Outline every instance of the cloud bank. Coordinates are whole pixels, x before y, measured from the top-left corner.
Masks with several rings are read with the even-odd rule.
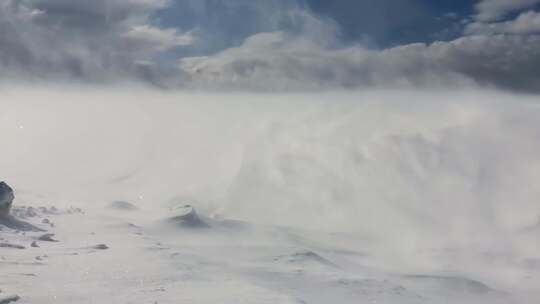
[[[466,30],[467,34],[482,34],[486,35],[495,34],[503,34],[526,35],[536,35],[540,34],[540,12],[529,11],[519,15],[515,20],[496,22],[491,23],[475,22],[468,24]]]
[[[194,85],[203,87],[236,88],[244,87],[262,89],[267,88],[286,89],[301,88],[306,89],[329,88],[386,87],[455,87],[465,85],[481,84],[520,90],[534,90],[540,87],[540,74],[536,68],[540,63],[540,37],[534,36],[480,35],[468,36],[449,42],[437,42],[430,44],[410,44],[380,51],[357,47],[336,49],[326,48],[307,39],[300,39],[281,33],[267,33],[253,36],[238,48],[232,48],[213,56],[197,58],[189,58],[182,60],[182,67],[192,78]]]
[[[193,39],[188,33],[181,33],[174,29],[163,29],[152,26],[149,22],[152,13],[166,5],[164,0],[94,1],[90,2],[81,0],[1,0],[0,5],[0,64],[2,68],[0,75],[3,79],[23,78],[44,79],[42,78],[75,79],[93,82],[105,82],[122,78],[145,78],[152,82],[151,73],[155,68],[150,64],[157,51],[163,51],[179,45],[192,43]]]
[[[159,0],[93,1],[91,5],[84,0],[1,0],[0,5],[0,79],[12,81],[18,79],[77,81],[97,83],[112,83],[134,81],[170,88],[245,90],[266,90],[343,89],[374,87],[454,87],[478,85],[530,92],[540,91],[540,51],[539,14],[534,10],[537,0],[484,0],[475,5],[476,15],[456,17],[455,23],[463,28],[461,37],[451,40],[406,44],[380,49],[361,41],[343,41],[344,25],[313,10],[315,6],[305,1],[219,1]]]
[[[510,13],[523,9],[529,8],[535,5],[540,3],[540,0],[481,0],[476,6],[478,13],[475,18],[481,21],[496,21],[501,18]]]

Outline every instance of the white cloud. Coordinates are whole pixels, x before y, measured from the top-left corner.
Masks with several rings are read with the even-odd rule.
[[[476,19],[480,21],[495,21],[499,19],[509,13],[512,12],[530,7],[536,4],[540,3],[540,0],[481,0],[476,6],[478,13]]]
[[[126,33],[124,35],[134,47],[152,51],[162,51],[181,46],[185,46],[193,44],[195,40],[194,36],[190,33],[180,33],[175,29],[163,29],[148,25],[139,25],[134,27]]]
[[[152,14],[166,5],[166,0],[98,0],[90,2],[83,0],[5,0],[0,3],[0,63],[1,71],[0,78],[11,80],[15,78],[56,79],[74,79],[86,81],[107,82],[114,79],[141,79],[152,82],[164,72],[154,70],[152,65],[139,65],[140,61],[151,60],[161,51],[193,42],[191,35],[180,33],[175,30],[155,28],[149,25]]]
[[[380,51],[367,49],[360,46],[338,49],[328,48],[303,37],[296,37],[281,33],[265,33],[256,35],[246,40],[242,46],[229,49],[213,56],[189,58],[181,60],[181,67],[192,79],[191,85],[197,87],[267,89],[307,89],[346,88],[372,86],[385,87],[433,86],[446,87],[478,83],[516,89],[534,90],[540,86],[540,73],[534,67],[540,65],[540,37],[510,36],[499,35],[462,37],[455,41],[405,45]]]
[[[242,1],[225,3],[211,2],[198,3],[201,14],[195,17],[219,15],[219,20],[209,20],[206,28],[189,29],[163,28],[154,18],[157,11],[166,7],[169,2],[164,0],[98,0],[90,2],[83,0],[6,0],[0,3],[0,78],[72,79],[104,83],[135,79],[162,86],[227,89],[315,89],[353,88],[369,86],[458,86],[478,83],[514,89],[540,90],[540,72],[535,69],[540,63],[539,13],[533,12],[523,13],[515,21],[491,22],[476,21],[468,25],[464,37],[448,42],[403,45],[383,50],[374,50],[361,45],[343,47],[340,43],[339,27],[333,21],[316,15],[296,2],[279,1],[275,3]],[[498,11],[504,13],[531,3],[520,0],[512,3],[486,0],[478,4],[479,14]],[[224,31],[216,30],[223,24],[221,19],[239,19]],[[196,56],[184,59],[178,52],[168,52],[176,48],[189,51]],[[206,57],[195,57],[213,49],[229,48]],[[271,29],[268,33],[249,34],[262,29]],[[176,66],[168,60],[180,60],[180,66]],[[248,13],[246,19],[241,19],[240,12]],[[192,7],[195,2],[181,2]]]
[[[504,33],[511,34],[540,34],[540,12],[529,11],[519,15],[515,20],[500,22],[489,23],[479,22],[474,22],[468,25],[466,29],[466,34],[500,34]]]

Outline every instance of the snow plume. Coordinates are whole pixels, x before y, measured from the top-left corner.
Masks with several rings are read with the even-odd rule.
[[[83,89],[25,91],[11,88],[1,91],[0,135],[3,141],[0,172],[21,193],[37,193],[61,200],[87,202],[126,199],[134,201],[148,209],[162,209],[174,198],[197,205],[204,212],[254,222],[353,233],[357,236],[377,238],[400,248],[454,245],[493,249],[508,253],[538,254],[533,243],[519,243],[516,234],[535,227],[539,221],[540,171],[540,109],[535,98],[494,92],[401,91],[278,95],[160,93],[130,89],[107,93]]]

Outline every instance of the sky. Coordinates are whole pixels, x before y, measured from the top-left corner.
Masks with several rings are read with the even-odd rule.
[[[351,89],[367,87],[449,87],[484,86],[526,92],[540,91],[540,18],[540,0],[455,0],[449,1],[407,0],[272,0],[94,0],[0,0],[0,81],[5,82],[33,81],[77,82],[99,84],[135,82],[163,88],[215,90],[276,90]]]

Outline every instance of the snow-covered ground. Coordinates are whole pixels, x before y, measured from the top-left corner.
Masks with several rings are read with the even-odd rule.
[[[493,92],[380,92],[268,95],[200,94],[160,93],[138,90],[97,91],[86,88],[30,91],[3,88],[0,92],[0,137],[2,141],[0,176],[16,190],[13,215],[46,231],[20,231],[0,226],[0,304],[19,296],[17,303],[420,303],[536,303],[540,302],[540,106],[536,98]]]

